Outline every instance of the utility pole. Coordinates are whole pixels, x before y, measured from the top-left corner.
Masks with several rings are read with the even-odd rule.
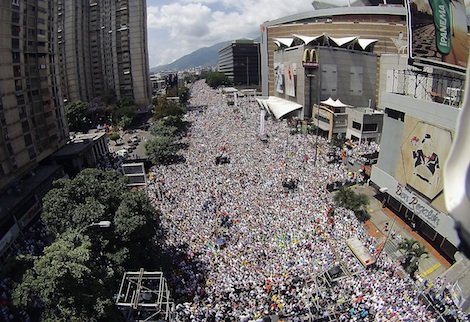
[[[248,66],[249,62],[249,57],[246,57],[246,68],[247,84],[247,88],[249,88],[249,64]]]

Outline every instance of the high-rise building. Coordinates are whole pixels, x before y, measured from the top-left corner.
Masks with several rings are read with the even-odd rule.
[[[218,70],[226,75],[233,84],[237,85],[244,85],[248,86],[253,85],[259,85],[260,81],[260,44],[252,40],[243,39],[239,40],[236,40],[227,46],[218,51]]]
[[[51,155],[66,145],[69,135],[58,74],[56,48],[58,33],[56,16],[58,12],[57,0],[0,0],[0,153],[0,257],[5,257],[4,253],[20,234],[28,229],[29,225],[40,212],[41,208],[40,200],[51,187],[53,181],[63,176],[62,167],[51,162]]]
[[[62,97],[56,65],[55,45],[57,41],[58,33],[55,17],[58,8],[54,1],[46,0],[41,1],[35,0],[1,0],[0,5],[0,76],[0,193],[16,180],[36,167],[40,162],[65,145],[69,135],[63,107]]]
[[[59,0],[58,9],[58,53],[61,66],[62,89],[65,102],[80,100],[90,102],[93,98],[114,93],[117,100],[126,97],[132,98],[142,113],[148,107],[151,101],[151,89],[149,72],[147,45],[146,8],[146,0],[140,0],[136,1],[122,0],[113,1],[103,0],[79,1],[65,5]]]

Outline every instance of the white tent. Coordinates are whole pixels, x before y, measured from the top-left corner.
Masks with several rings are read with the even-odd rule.
[[[344,104],[344,103],[339,100],[341,99],[333,100],[330,96],[328,99],[320,102],[321,104],[326,105],[332,107],[350,107],[350,105]]]
[[[330,96],[327,100],[319,102],[321,103],[321,104],[333,107],[335,106],[334,103],[335,105],[335,100],[333,100]]]
[[[344,104],[344,103],[339,100],[341,99],[337,99],[335,102],[336,106],[335,104],[335,107],[350,107],[351,105]]]

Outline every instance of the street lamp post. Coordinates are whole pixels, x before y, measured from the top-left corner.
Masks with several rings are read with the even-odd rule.
[[[111,223],[111,221],[98,221],[100,222],[95,222],[83,227],[77,232],[77,236],[81,235],[87,228],[97,226],[101,228],[106,228],[110,227]]]
[[[318,138],[319,118],[319,114],[318,105],[315,104],[315,105],[317,109],[317,116],[316,114],[317,121],[316,134],[315,147],[314,162],[314,166],[316,166],[317,157],[318,143]],[[316,77],[315,76],[314,74],[306,74],[306,75],[309,79],[309,108],[313,108],[312,95],[312,79]]]

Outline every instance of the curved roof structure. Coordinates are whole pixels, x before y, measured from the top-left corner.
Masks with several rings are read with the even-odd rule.
[[[288,37],[280,38],[273,38],[274,43],[279,47],[285,46],[289,47],[294,46],[300,44],[295,40],[297,39],[306,45],[307,45],[315,41],[320,42],[321,39],[323,39],[323,44],[334,45],[338,47],[350,47],[358,44],[361,49],[365,50],[372,44],[376,43],[379,39],[374,39],[360,38],[360,36],[338,37],[331,37],[325,32],[321,34],[314,36],[309,36],[297,34],[292,34],[292,38]]]
[[[278,119],[291,112],[298,109],[302,109],[302,105],[297,103],[273,96],[269,96],[268,98],[255,98],[260,106],[264,107],[267,111],[271,113]]]

